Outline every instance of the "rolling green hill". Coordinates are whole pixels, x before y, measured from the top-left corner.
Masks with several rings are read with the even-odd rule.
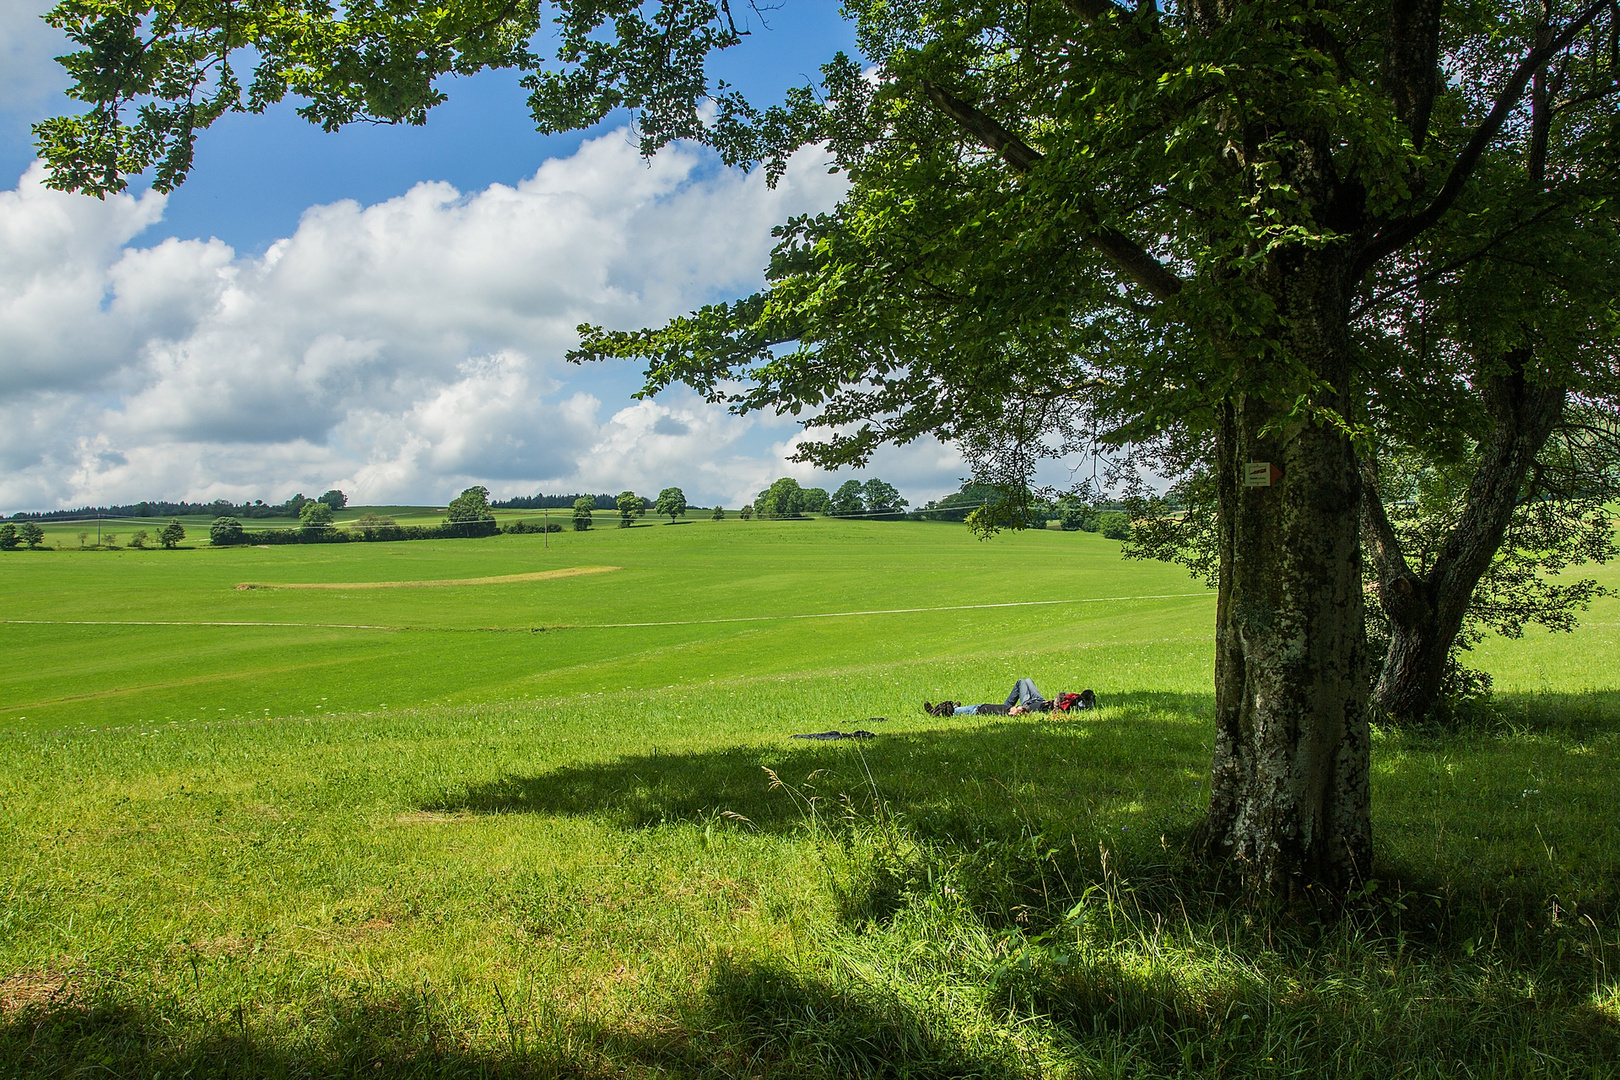
[[[1034,532],[980,542],[958,525],[824,521],[711,522],[451,541],[167,551],[11,552],[0,565],[0,605],[8,646],[0,655],[0,724],[119,724],[210,716],[251,716],[654,690],[677,684],[849,670],[851,679],[900,680],[908,706],[927,695],[1000,697],[1014,678],[1030,673],[1045,685],[1202,690],[1208,683],[1211,594],[1174,567],[1120,561],[1117,543],[1086,533]],[[517,577],[572,567],[612,567],[609,572],[574,577],[450,584],[458,579]],[[869,707],[894,710],[895,700],[878,693]]]

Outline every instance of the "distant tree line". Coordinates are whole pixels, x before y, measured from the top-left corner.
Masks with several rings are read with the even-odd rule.
[[[211,540],[217,547],[244,544],[276,545],[295,544],[372,542],[488,537],[501,531],[494,520],[449,522],[437,525],[400,525],[390,521],[370,526],[282,529],[240,533],[217,521],[211,531]]]
[[[810,514],[892,521],[905,520],[967,521],[974,512],[988,507],[1001,521],[1016,517],[1022,527],[1042,528],[1055,520],[1063,530],[1097,532],[1114,539],[1125,539],[1129,534],[1129,519],[1123,502],[1083,503],[1073,498],[1041,499],[1031,491],[1010,492],[996,485],[967,482],[956,492],[912,510],[893,484],[876,477],[867,480],[848,479],[831,494],[820,488],[804,488],[793,478],[780,478],[740,509],[742,519],[791,519]]]
[[[10,551],[22,547],[35,551],[42,546],[45,538],[44,532],[35,521],[25,521],[20,524],[9,522],[0,525],[0,550]],[[184,528],[177,519],[158,530],[157,539],[163,548],[176,549],[186,536]],[[153,537],[143,529],[134,531],[128,541],[128,547],[138,549],[144,549]],[[116,534],[108,532],[101,537],[100,544],[110,548],[116,548]],[[91,533],[87,529],[77,532],[80,550],[84,550]]]
[[[237,517],[218,517],[209,528],[209,541],[216,547],[228,547],[240,544],[347,544],[351,542],[402,541],[409,539],[446,539],[492,536],[501,530],[489,505],[489,488],[470,487],[452,500],[446,509],[444,525],[400,525],[392,518],[365,512],[340,530],[332,512],[348,503],[341,492],[326,492],[340,499],[306,499],[298,510],[298,529],[262,529],[256,533],[248,533]],[[515,528],[508,530],[518,533],[529,529]]]
[[[842,484],[831,496],[830,511],[834,516],[862,516],[884,520],[900,520],[909,502],[901,496],[893,485],[879,478],[872,478],[862,482],[851,479]]]
[[[757,494],[753,502],[744,506],[741,514],[742,518],[786,519],[797,518],[807,514],[874,517],[900,520],[908,503],[891,484],[876,478],[864,481],[848,480],[832,494],[821,488],[804,488],[793,478],[781,478]]]
[[[964,522],[972,511],[985,506],[999,506],[1008,499],[1008,493],[995,485],[967,482],[958,490],[938,500],[930,500],[907,516],[915,520],[928,520]]]
[[[572,510],[580,499],[589,499],[591,510],[617,510],[617,497],[609,494],[587,495],[576,494],[562,495],[545,495],[537,492],[534,496],[522,496],[490,502],[490,506],[496,509],[553,509]]]
[[[905,516],[912,520],[967,521],[973,513],[982,508],[997,520],[1025,527],[1041,528],[1055,521],[1062,530],[1099,533],[1111,539],[1125,540],[1130,537],[1130,517],[1125,503],[1111,500],[1089,502],[1070,496],[1044,500],[1028,490],[1010,491],[998,485],[967,482],[957,491],[937,501],[932,500]]]
[[[783,477],[775,481],[739,510],[741,519],[794,519],[809,514],[882,520],[968,521],[976,510],[996,511],[997,520],[1016,518],[1026,527],[1040,528],[1055,520],[1063,530],[1097,532],[1119,540],[1131,535],[1126,505],[1115,502],[1084,503],[1070,496],[1043,500],[1030,491],[1010,492],[997,485],[968,482],[955,492],[914,509],[892,484],[879,478],[846,481],[832,493]],[[334,488],[313,499],[299,493],[280,504],[215,502],[205,503],[146,501],[136,504],[14,514],[0,531],[0,549],[39,546],[44,538],[34,523],[89,518],[215,516],[210,532],[212,544],[346,542],[323,534],[337,531],[334,512],[348,506],[347,494]],[[399,526],[390,518],[368,513],[347,524],[357,540],[411,539],[563,530],[563,523],[509,522],[496,529],[494,509],[567,510],[576,531],[592,528],[592,511],[616,511],[618,527],[628,527],[651,510],[672,522],[694,510],[679,487],[663,488],[655,499],[627,490],[615,495],[534,495],[491,501],[484,486],[466,489],[447,506],[447,525],[490,522],[487,528],[443,530],[438,526]],[[294,518],[300,526],[271,541],[264,532],[246,533],[243,519]],[[143,532],[131,537],[131,546],[142,546],[150,538]],[[726,512],[718,504],[708,516],[723,521]]]
[[[304,506],[312,502],[319,502],[334,510],[342,509],[347,503],[347,495],[333,488],[313,500],[300,492],[280,504],[268,504],[260,500],[239,504],[221,499],[206,503],[154,500],[125,505],[87,506],[75,509],[35,512],[19,512],[8,516],[10,521],[58,521],[88,518],[146,518],[192,516],[232,517],[253,519],[266,518],[298,518]]]
[[[318,500],[305,500],[299,511],[299,528],[263,530],[250,533],[245,530],[240,519],[230,516],[218,516],[210,526],[210,542],[215,546],[232,546],[248,544],[286,544],[376,542],[490,536],[500,531],[488,501],[488,488],[476,486],[462,491],[447,507],[445,524],[429,526],[402,526],[389,517],[367,512],[342,529],[337,527],[333,511],[347,504],[342,492],[329,492]],[[507,531],[530,531],[517,528]]]

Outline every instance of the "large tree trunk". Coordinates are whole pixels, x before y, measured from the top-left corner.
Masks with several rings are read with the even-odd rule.
[[[1284,416],[1280,406],[1237,394],[1222,406],[1217,444],[1221,532],[1216,664],[1216,738],[1206,836],[1216,850],[1238,861],[1254,884],[1279,899],[1329,902],[1369,869],[1371,846],[1366,666],[1359,524],[1361,481],[1352,444],[1341,429],[1315,419]],[[1290,329],[1282,346],[1334,390],[1316,403],[1349,416],[1345,269],[1331,254],[1305,257],[1302,265],[1290,268],[1276,291]],[[1282,471],[1272,486],[1245,487],[1244,468],[1249,462],[1270,462]]]
[[[1566,395],[1564,386],[1539,387],[1525,377],[1526,354],[1509,357],[1507,374],[1488,377],[1483,398],[1493,425],[1465,500],[1464,509],[1426,575],[1411,569],[1375,488],[1376,473],[1371,461],[1362,465],[1369,481],[1363,514],[1363,531],[1377,573],[1379,602],[1390,623],[1390,644],[1372,696],[1375,707],[1397,721],[1416,721],[1431,715],[1439,701],[1448,660],[1475,589],[1502,543],[1530,467],[1561,418]]]

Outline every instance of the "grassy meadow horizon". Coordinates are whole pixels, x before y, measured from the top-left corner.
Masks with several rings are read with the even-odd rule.
[[[439,541],[182,550],[10,552],[0,602],[11,644],[0,661],[0,725],[120,724],[252,717],[657,690],[711,681],[826,674],[838,669],[941,669],[922,692],[959,698],[1006,693],[998,685],[1028,674],[1052,687],[1136,675],[1145,689],[1202,690],[1186,673],[1208,667],[1206,618],[1183,618],[1189,608],[1209,609],[1212,594],[1176,567],[1120,560],[1119,545],[1096,534],[1037,531],[978,541],[962,525],[813,519],[792,522],[692,521],[617,529],[610,521],[589,531]],[[953,683],[952,663],[1005,655],[1004,677],[983,685]],[[563,579],[521,580],[522,576],[584,566],[602,571]],[[882,552],[875,567],[861,556],[873,544]],[[425,582],[437,585],[378,588],[378,584]],[[1075,652],[1054,667],[1051,655]]]
[[[606,511],[590,531],[373,544],[211,548],[205,519],[189,520],[183,549],[75,549],[80,524],[46,523],[48,550],[6,552],[0,566],[0,624],[11,638],[0,665],[0,726],[82,723],[97,725],[235,718],[658,690],[704,681],[820,673],[843,665],[925,667],[996,653],[1035,665],[1005,667],[1007,680],[1028,675],[1044,683],[1196,693],[1212,684],[1212,592],[1176,566],[1120,559],[1119,544],[1093,533],[1035,530],[978,540],[960,524],[811,518],[789,522],[739,521],[642,519],[626,530]],[[1582,613],[1576,638],[1532,628],[1517,641],[1491,635],[1472,655],[1504,692],[1620,686],[1600,657],[1619,654],[1615,596]],[[393,506],[345,508],[338,523],[386,512],[404,524],[435,524],[442,509]],[[946,674],[927,693],[978,700],[1000,685],[956,686]],[[1615,566],[1572,568],[1620,592]],[[540,577],[582,562],[595,572],[573,580]],[[863,565],[861,547],[881,545],[883,565]],[[542,520],[539,511],[500,511],[500,520]],[[111,524],[126,543],[133,519]],[[1049,660],[1074,649],[1073,662]]]
[[[1270,919],[1188,852],[1209,792],[1213,595],[1176,566],[1121,560],[1118,543],[1095,534],[1033,531],[977,540],[961,524],[857,521],[617,523],[605,513],[593,531],[409,542],[209,549],[88,551],[0,552],[0,1076],[571,1077],[1620,1076],[1620,689],[1620,597],[1597,600],[1573,634],[1486,640],[1471,658],[1495,677],[1497,697],[1460,728],[1374,733],[1374,879],[1346,917],[1326,926]],[[1069,717],[926,717],[923,697],[997,701],[1025,675],[1049,692],[1094,687],[1102,707]],[[792,735],[860,727],[873,739],[819,743]],[[1620,592],[1620,567],[1580,568]]]

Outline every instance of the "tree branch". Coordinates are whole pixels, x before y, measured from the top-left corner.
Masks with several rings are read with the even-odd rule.
[[[1493,427],[1479,445],[1480,459],[1466,495],[1463,509],[1437,556],[1430,576],[1444,600],[1463,605],[1500,546],[1518,499],[1523,481],[1561,416],[1567,395],[1566,387],[1538,385],[1526,377],[1525,369],[1532,356],[1528,350],[1518,350],[1505,357],[1510,374],[1487,377],[1482,396]]]
[[[1351,320],[1358,319],[1388,301],[1410,291],[1418,286],[1438,279],[1477,260],[1488,256],[1492,250],[1524,229],[1532,227],[1548,216],[1565,208],[1570,204],[1567,199],[1544,206],[1529,218],[1517,222],[1487,240],[1483,245],[1469,253],[1455,258],[1435,268],[1422,272],[1383,292],[1370,297],[1351,312]]]
[[[1615,81],[1604,87],[1588,91],[1574,96],[1558,103],[1552,108],[1555,113],[1560,114],[1570,109],[1620,93],[1620,81]]]
[[[1423,211],[1389,224],[1371,240],[1358,259],[1354,272],[1357,279],[1379,261],[1400,248],[1439,221],[1456,201],[1490,142],[1494,140],[1521,99],[1533,76],[1546,65],[1549,59],[1564,48],[1610,4],[1611,0],[1595,0],[1556,36],[1543,45],[1532,50],[1519,64],[1488,114],[1455,160],[1442,188]]]
[[[999,155],[1015,171],[1026,173],[1045,156],[1030,146],[991,117],[932,82],[922,81],[922,89],[929,100],[979,142]]]
[[[1547,67],[1543,66],[1536,71],[1530,85],[1531,114],[1529,159],[1527,166],[1530,181],[1538,190],[1544,187],[1546,164],[1552,117],[1550,98],[1549,73]],[[1551,33],[1550,26],[1544,22],[1538,31],[1538,46],[1544,46]]]
[[[1362,500],[1362,529],[1363,539],[1372,556],[1380,586],[1403,577],[1414,577],[1406,560],[1402,545],[1387,515],[1377,483],[1378,470],[1375,460],[1368,455],[1360,459],[1363,491]]]
[[[924,80],[921,85],[927,98],[977,141],[997,154],[1013,170],[1020,173],[1028,172],[1045,157],[994,119],[936,84]],[[1183,286],[1181,279],[1125,234],[1111,227],[1101,226],[1086,235],[1086,240],[1124,273],[1161,301],[1178,294]]]

